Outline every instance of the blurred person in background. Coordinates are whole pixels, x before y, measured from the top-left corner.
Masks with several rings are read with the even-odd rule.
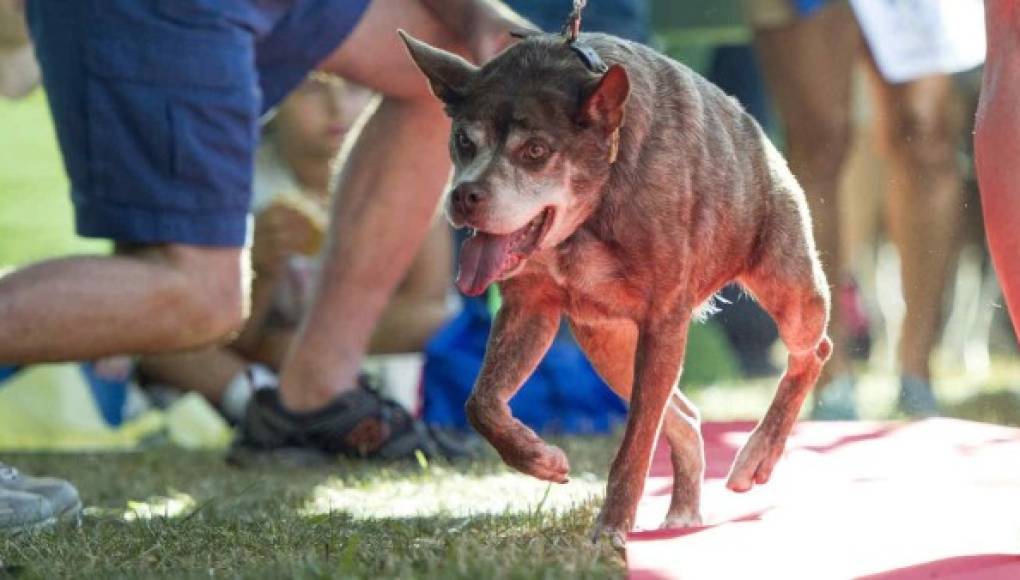
[[[187,353],[147,356],[139,360],[138,370],[145,383],[182,391],[195,391],[204,395],[232,422],[240,421],[256,388],[276,388],[278,373],[308,303],[326,231],[337,161],[345,136],[354,129],[364,110],[374,104],[372,92],[327,73],[313,73],[284,101],[263,131],[263,140],[256,157],[253,209],[255,224],[252,254],[253,270],[251,314],[239,336],[230,344]],[[373,334],[368,354],[421,352],[428,339],[450,314],[447,299],[452,268],[450,233],[438,220],[392,298]]]
[[[273,108],[316,67],[340,75],[379,92],[382,98],[344,158],[322,269],[306,322],[300,328],[277,390],[254,400],[242,425],[238,448],[258,455],[299,447],[326,456],[341,454],[390,458],[447,454],[407,412],[357,381],[360,364],[381,313],[431,228],[437,202],[451,169],[446,147],[450,124],[394,32],[400,27],[428,42],[482,63],[513,41],[508,33],[530,25],[496,0],[296,0],[285,3],[146,2],[119,0],[96,3],[3,0],[4,38],[16,40],[0,54],[4,85],[18,64],[6,56],[22,51],[29,39],[23,32],[8,34],[8,24],[21,27],[24,10],[71,186],[79,235],[113,240],[115,255],[67,257],[30,265],[0,276],[0,365],[95,359],[118,354],[155,354],[212,345],[239,330],[247,314],[248,295],[243,248],[247,237],[257,134],[261,115]],[[17,529],[47,524],[62,512],[70,484],[29,479],[6,467],[2,474],[3,527]]]
[[[755,34],[755,44],[762,68],[785,129],[788,162],[807,194],[822,260],[829,280],[836,284],[847,279],[846,264],[841,255],[838,192],[851,141],[852,83],[854,65],[863,53],[870,65],[878,121],[891,167],[891,177],[887,200],[887,228],[899,251],[906,309],[898,352],[900,367],[899,411],[909,416],[930,416],[939,412],[932,386],[932,354],[939,337],[943,313],[943,299],[956,253],[962,182],[956,157],[961,123],[953,82],[949,74],[932,74],[905,82],[890,83],[878,70],[848,1],[745,0],[746,11]],[[856,419],[855,382],[849,359],[848,313],[839,299],[833,303],[832,333],[836,347],[812,414],[819,419]]]

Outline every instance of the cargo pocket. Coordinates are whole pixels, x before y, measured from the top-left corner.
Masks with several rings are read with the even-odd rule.
[[[204,29],[143,36],[93,36],[88,50],[87,110],[91,175],[96,193],[107,200],[130,206],[180,211],[246,209],[250,198],[252,165],[256,145],[259,104],[252,38],[232,30],[218,31]]]

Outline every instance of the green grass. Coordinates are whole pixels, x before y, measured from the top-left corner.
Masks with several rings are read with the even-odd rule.
[[[607,548],[592,546],[588,538],[600,500],[609,463],[618,443],[616,437],[575,437],[554,441],[565,448],[572,464],[571,484],[553,487],[509,471],[488,447],[482,460],[471,465],[423,464],[385,465],[347,461],[320,468],[296,468],[281,464],[245,469],[229,468],[218,453],[188,452],[166,447],[130,454],[63,455],[31,454],[3,456],[27,472],[62,476],[76,482],[88,506],[81,528],[68,527],[0,539],[0,568],[16,569],[19,578],[87,577],[240,578],[620,578],[625,573],[621,560]],[[996,361],[989,377],[976,378],[944,368],[937,389],[951,416],[1020,426],[1020,362]],[[692,397],[708,419],[760,418],[772,395],[775,379],[692,389]],[[865,419],[891,418],[896,388],[888,376],[866,372],[860,381],[861,412]]]
[[[593,546],[588,540],[604,478],[616,440],[587,438],[561,442],[573,460],[572,483],[554,487],[508,471],[492,453],[470,466],[429,465],[381,466],[350,461],[326,468],[262,467],[242,470],[226,466],[220,455],[163,449],[134,454],[4,456],[27,472],[54,474],[75,481],[89,506],[81,528],[67,527],[0,539],[0,562],[23,578],[89,577],[432,578],[602,578],[623,576],[622,562],[607,548]]]
[[[74,235],[69,190],[44,94],[38,91],[24,101],[11,102],[0,99],[0,267],[23,264],[45,258],[72,253],[103,252],[108,246],[105,242],[87,241]]]

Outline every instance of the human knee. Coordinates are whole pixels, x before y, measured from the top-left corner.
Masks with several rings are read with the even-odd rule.
[[[788,123],[788,140],[792,150],[798,150],[800,155],[809,165],[818,178],[827,176],[836,177],[848,157],[852,138],[852,127],[849,117],[836,110],[831,110],[813,114],[807,113]]]
[[[896,110],[890,123],[888,139],[894,154],[904,156],[906,160],[927,173],[950,171],[956,166],[956,147],[960,131],[954,115],[950,108],[942,106],[933,106],[916,103],[905,103]]]
[[[180,329],[179,336],[183,348],[203,345],[221,340],[239,331],[242,327],[247,314],[247,276],[242,265],[242,250],[238,248],[202,248],[190,246],[169,245],[163,251],[166,262],[175,272],[175,283],[170,286],[160,307],[170,308],[176,315]]]

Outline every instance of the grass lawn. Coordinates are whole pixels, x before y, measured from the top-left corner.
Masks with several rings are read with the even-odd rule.
[[[108,246],[105,242],[87,241],[74,235],[72,212],[68,187],[45,97],[42,91],[36,91],[28,99],[12,102],[0,99],[0,267],[18,265],[44,258],[72,253],[92,253],[105,251]]]
[[[27,471],[59,475],[74,480],[89,505],[82,528],[67,527],[0,539],[0,561],[19,578],[154,576],[172,578],[246,577],[349,578],[595,578],[623,576],[622,562],[608,549],[593,546],[587,539],[598,508],[591,496],[600,493],[615,440],[588,438],[562,442],[573,460],[573,481],[565,486],[550,486],[508,471],[493,453],[472,466],[409,465],[382,467],[349,462],[325,468],[295,468],[279,465],[240,470],[225,465],[220,454],[183,452],[171,449],[151,450],[137,454],[76,456],[42,455],[4,457]]]

